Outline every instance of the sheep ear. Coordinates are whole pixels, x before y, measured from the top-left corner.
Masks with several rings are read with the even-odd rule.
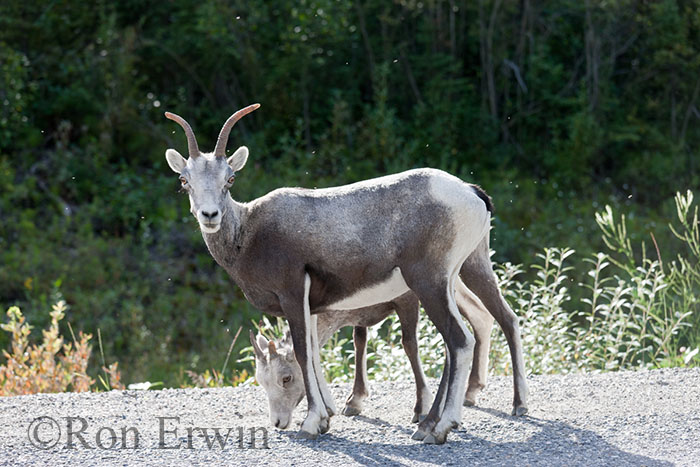
[[[257,360],[264,362],[266,361],[266,357],[261,347],[252,330],[251,330],[249,334],[250,342],[253,347],[255,356]],[[258,335],[258,338],[266,339],[262,336]]]
[[[228,164],[234,172],[235,172],[241,169],[245,166],[249,153],[249,149],[245,146],[241,146],[234,152],[235,153],[226,160]]]
[[[186,165],[186,161],[181,154],[177,151],[173,149],[168,149],[165,154],[168,164],[172,170],[176,173],[180,174]]]
[[[269,342],[263,335],[259,334],[258,334],[256,338],[257,340],[257,345],[258,345],[260,349],[264,349],[268,347],[269,343]]]

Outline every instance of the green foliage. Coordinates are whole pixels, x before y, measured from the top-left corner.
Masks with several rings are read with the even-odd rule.
[[[80,2],[73,0],[50,3],[5,0],[0,7],[0,306],[20,305],[32,323],[48,324],[44,311],[61,292],[71,306],[71,321],[88,332],[103,331],[105,352],[121,362],[126,381],[161,380],[167,385],[186,384],[187,372],[220,367],[234,329],[258,315],[210,259],[162,154],[167,147],[185,148],[184,134],[161,115],[167,108],[192,122],[202,149],[211,149],[222,122],[237,108],[259,101],[263,108],[237,124],[230,143],[249,145],[252,154],[233,191],[236,199],[249,200],[279,186],[331,186],[419,166],[441,167],[488,190],[497,205],[492,240],[497,262],[527,262],[545,245],[566,245],[586,258],[603,247],[591,218],[601,205],[628,212],[626,237],[634,244],[655,238],[665,258],[688,257],[688,246],[677,247],[672,233],[657,229],[675,214],[670,194],[699,185],[700,11],[698,0],[510,2],[337,0],[263,1]],[[678,298],[691,288],[690,266],[679,259],[656,270],[679,287]],[[585,297],[586,288],[570,286],[587,280],[584,267],[559,272],[568,279],[569,307]],[[631,279],[648,246],[630,253],[621,246],[617,259]],[[523,281],[533,285],[541,270],[523,269]]]

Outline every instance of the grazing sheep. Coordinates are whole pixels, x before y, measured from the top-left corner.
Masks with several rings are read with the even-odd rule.
[[[418,352],[417,328],[419,317],[419,302],[413,293],[409,292],[392,301],[358,310],[329,311],[318,315],[317,327],[320,347],[324,345],[335,332],[344,326],[352,326],[355,352],[355,370],[353,388],[342,414],[349,416],[361,413],[364,400],[370,395],[367,384],[366,365],[367,327],[380,323],[395,311],[401,324],[403,348],[410,362],[416,384],[416,400],[412,422],[418,422],[424,418],[429,408],[431,393],[426,383]],[[283,339],[276,341],[266,339],[262,334],[250,332],[250,341],[254,350],[256,379],[264,389],[267,395],[271,423],[282,430],[288,427],[293,411],[305,395],[301,369],[295,357],[290,334],[288,328]],[[472,313],[465,315],[475,331],[476,341],[474,360],[464,405],[475,405],[476,394],[486,385],[488,362],[488,350],[493,319],[478,301],[464,288],[460,288],[456,297],[460,311],[479,310],[479,314]]]

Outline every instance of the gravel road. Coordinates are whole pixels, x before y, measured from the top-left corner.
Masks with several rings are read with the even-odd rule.
[[[530,416],[519,418],[510,417],[511,379],[494,376],[479,400],[480,407],[463,409],[462,425],[450,435],[445,446],[429,446],[410,440],[414,387],[411,382],[371,384],[372,397],[365,403],[364,414],[353,418],[334,416],[329,433],[314,441],[294,440],[294,431],[279,431],[268,426],[266,402],[261,387],[143,391],[114,391],[103,393],[38,395],[0,398],[3,433],[0,442],[0,463],[11,465],[236,465],[354,465],[405,464],[416,465],[655,465],[700,465],[700,369],[668,369],[662,370],[591,375],[537,376],[530,377]],[[349,384],[330,386],[340,408],[349,390]],[[295,412],[295,422],[300,422],[305,411],[303,405]],[[219,428],[223,449],[216,438],[214,428]]]

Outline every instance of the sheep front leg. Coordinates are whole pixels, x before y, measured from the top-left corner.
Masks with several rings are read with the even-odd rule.
[[[308,408],[308,412],[296,437],[306,439],[316,439],[321,432],[328,430],[329,416],[322,396],[314,367],[314,352],[312,334],[312,324],[309,301],[309,293],[311,280],[308,274],[304,275],[304,289],[303,300],[281,300],[283,311],[288,320],[290,328],[295,355],[302,371],[306,392]]]
[[[313,365],[316,377],[324,404],[330,418],[338,412],[334,402],[324,375],[320,360],[320,349],[321,345],[318,336],[318,332],[317,315],[311,315],[311,335],[313,355]],[[329,428],[327,424],[326,426],[322,427],[322,433],[325,433]]]

